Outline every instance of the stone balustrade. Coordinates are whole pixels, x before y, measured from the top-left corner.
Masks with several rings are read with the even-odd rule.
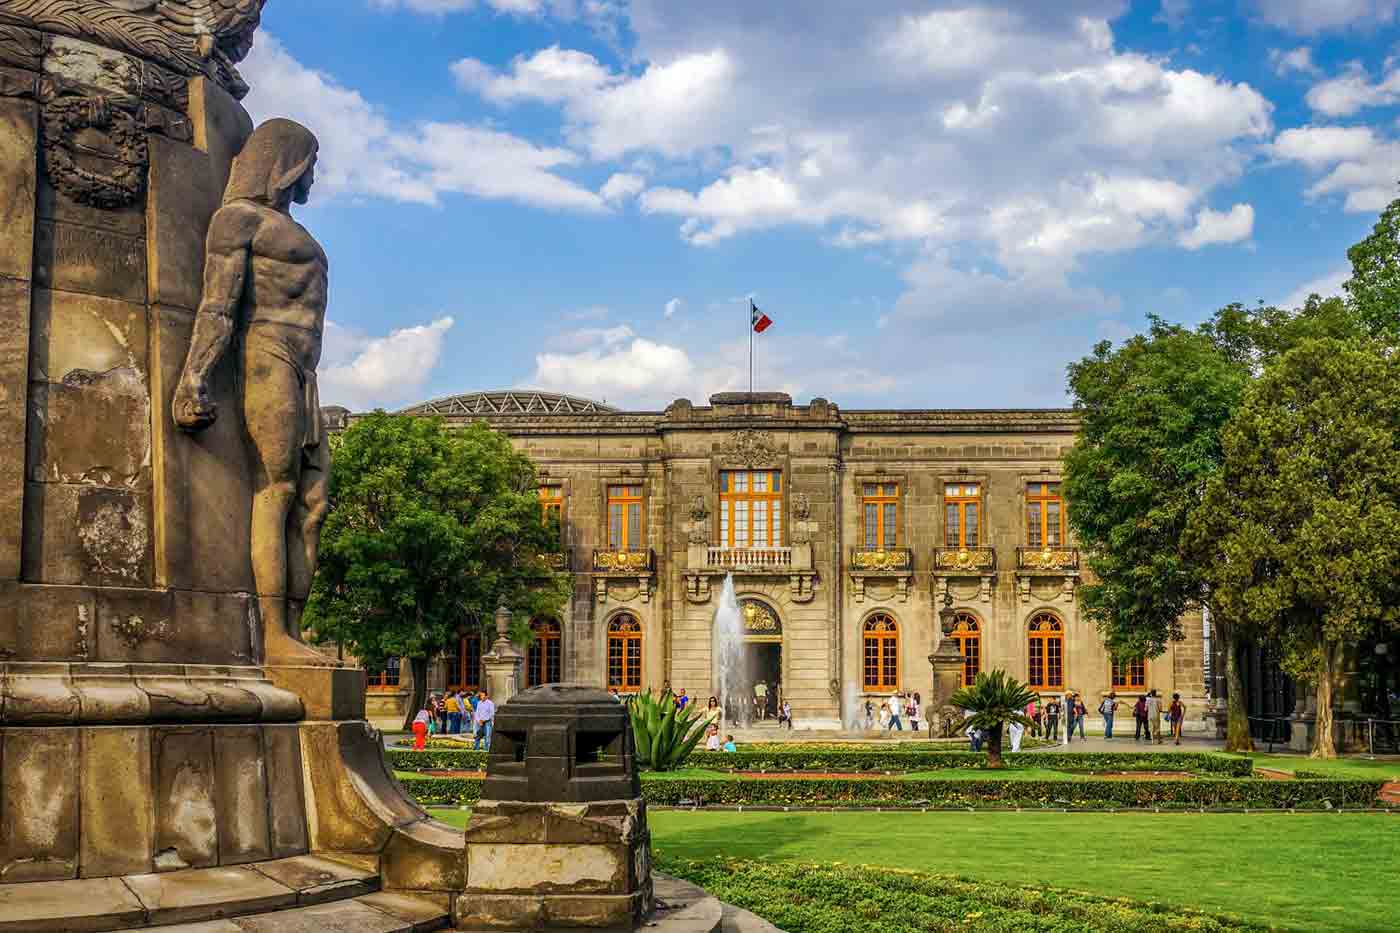
[[[793,549],[789,547],[708,547],[707,552],[706,566],[723,570],[769,570],[779,572],[784,571],[794,566]]]

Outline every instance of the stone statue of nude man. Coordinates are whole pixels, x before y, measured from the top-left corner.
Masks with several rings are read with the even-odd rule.
[[[328,259],[317,241],[289,215],[291,203],[306,204],[313,182],[319,142],[308,129],[290,120],[272,119],[257,128],[233,163],[222,205],[212,217],[207,237],[202,301],[195,319],[189,351],[173,399],[173,418],[184,431],[201,432],[219,416],[209,388],[211,373],[239,333],[241,338],[240,387],[254,481],[251,523],[251,562],[264,634],[264,657],[268,663],[330,665],[336,662],[300,642],[300,615],[311,588],[321,527],[326,514],[329,452],[320,417],[315,372],[320,357],[327,297]]]

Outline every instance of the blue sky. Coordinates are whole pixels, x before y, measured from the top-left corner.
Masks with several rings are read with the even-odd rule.
[[[1400,0],[1037,0],[979,5],[969,0],[269,0],[257,45],[243,67],[254,117],[292,116],[323,140],[314,202],[297,215],[326,246],[333,271],[322,399],[361,410],[478,389],[537,386],[643,409],[747,386],[747,296],[777,321],[758,339],[757,389],[826,397],[845,407],[1009,407],[1065,404],[1064,367],[1102,339],[1122,339],[1153,313],[1194,324],[1228,301],[1298,302],[1308,291],[1335,292],[1346,275],[1345,253],[1400,189]]]

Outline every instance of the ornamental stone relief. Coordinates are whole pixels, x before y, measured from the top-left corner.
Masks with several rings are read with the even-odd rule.
[[[770,433],[746,429],[731,432],[720,447],[719,452],[724,459],[750,467],[772,464],[781,456],[780,451]]]

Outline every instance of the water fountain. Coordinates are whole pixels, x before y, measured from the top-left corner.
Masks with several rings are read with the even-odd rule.
[[[751,723],[753,708],[753,680],[748,661],[743,615],[736,596],[732,574],[725,577],[714,619],[712,653],[714,660],[714,676],[726,723],[746,727]]]

